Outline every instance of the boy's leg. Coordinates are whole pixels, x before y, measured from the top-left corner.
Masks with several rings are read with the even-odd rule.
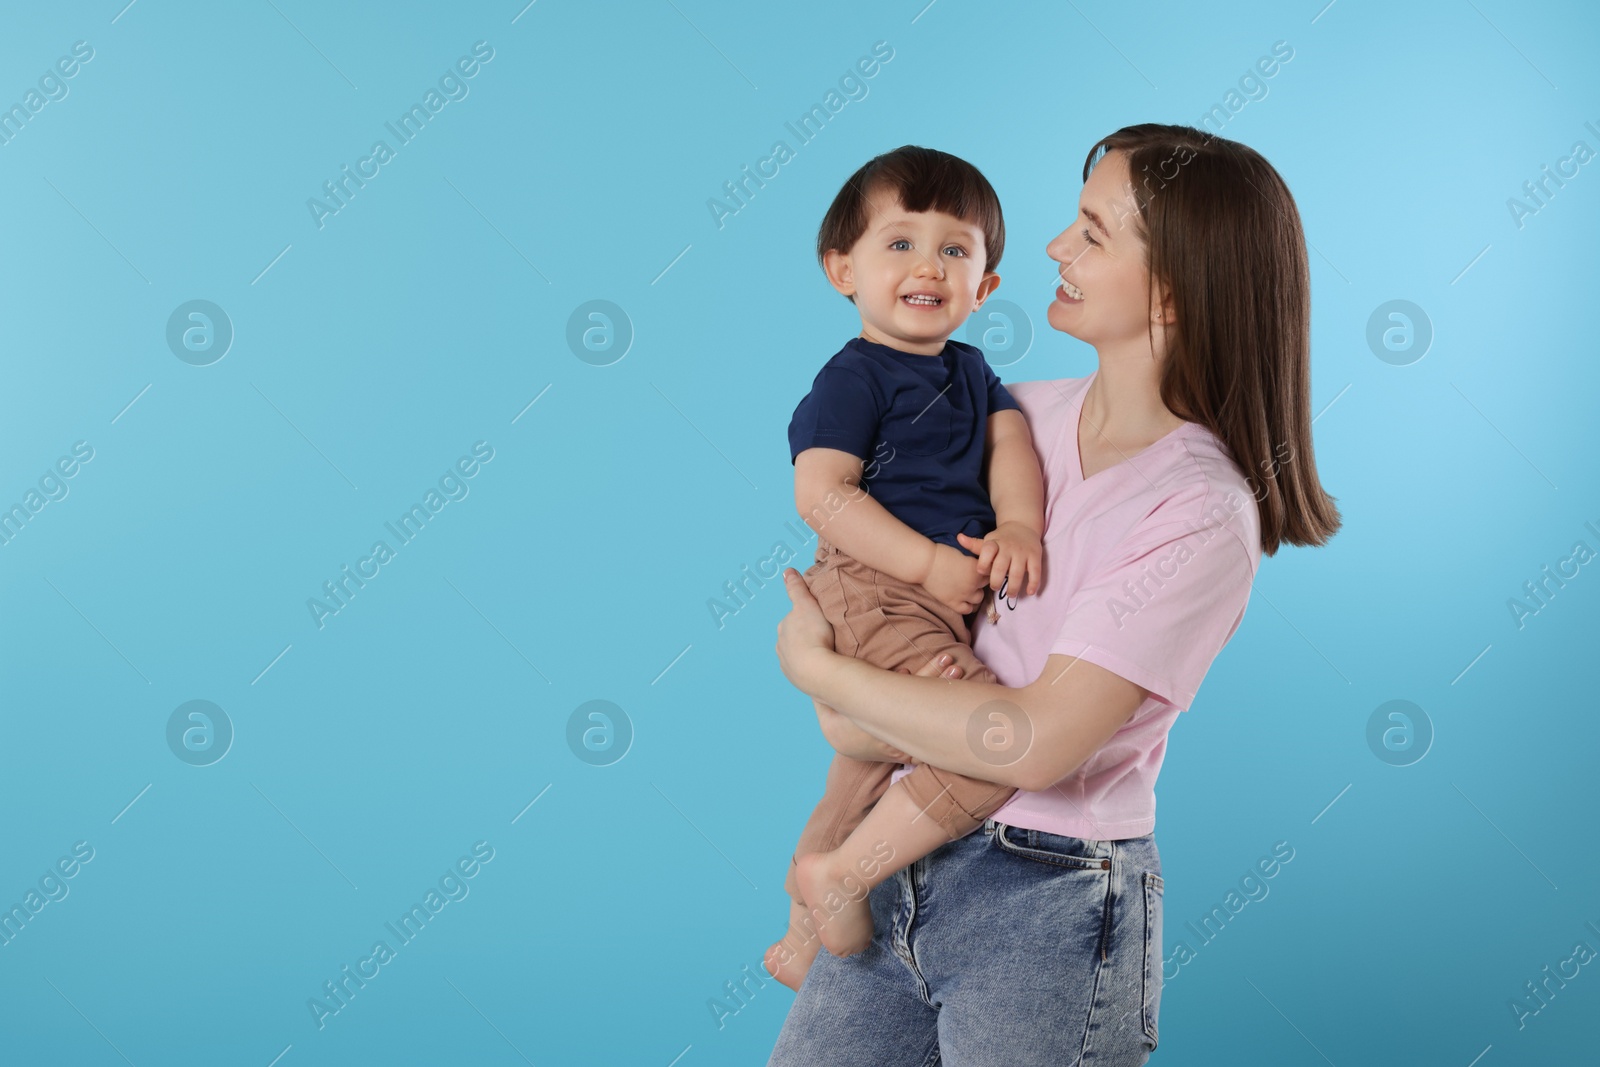
[[[785,882],[785,889],[794,901],[804,901],[795,880],[795,863],[800,856],[810,852],[825,852],[836,848],[846,839],[883,795],[898,764],[857,760],[836,753],[830,764],[822,796],[800,834]]]
[[[786,873],[784,888],[792,900],[785,934],[768,948],[763,958],[768,971],[779,982],[797,991],[806,973],[823,944],[797,879],[796,858],[807,853],[827,853],[844,841],[882,795],[897,764],[862,761],[836,754],[831,762],[824,792],[802,831]]]
[[[1015,792],[1014,788],[920,764],[888,789],[837,849],[798,854],[795,878],[810,907],[822,943],[837,956],[865,949],[872,932],[866,893],[891,875],[945,843],[973,831]],[[878,666],[915,671],[942,654],[949,654],[968,680],[991,683],[999,680],[971,651],[965,621],[953,610],[937,602],[919,587],[910,587],[875,573],[874,600],[881,606],[855,617],[850,637],[861,645],[856,657]]]
[[[769,947],[764,958],[768,971],[782,983],[796,991],[822,944],[798,883],[796,859],[809,852],[830,852],[848,837],[887,788],[896,764],[862,761],[836,754],[831,762],[822,796],[802,831],[786,873],[784,887],[792,901],[785,935]],[[804,572],[804,578],[835,630],[835,646],[843,655],[859,655],[859,647],[852,630],[852,622],[870,608],[866,598],[872,596],[871,572],[819,538],[815,564]],[[846,567],[855,570],[852,575],[841,573]]]
[[[972,832],[1016,793],[1015,787],[973,778],[926,764],[918,764],[912,771],[894,785],[904,789],[922,817],[932,820],[943,829],[947,840],[953,840]]]
[[[830,786],[807,828],[810,836],[799,849],[785,883],[792,900],[802,896],[814,921],[813,931],[835,956],[864,950],[873,933],[866,895],[873,886],[946,842],[968,834],[1015,792],[1011,788],[922,765],[884,792],[893,764],[869,764],[882,769],[882,779],[875,789],[860,786],[865,779],[848,765],[863,762],[847,760],[840,775],[850,786],[838,788],[830,766]],[[839,651],[885,669],[917,671],[941,654],[950,654],[968,680],[993,683],[999,681],[971,651],[966,619],[918,586],[904,584],[828,547],[819,540],[818,563],[806,572],[808,584],[834,627]],[[815,817],[826,805],[831,810],[824,820]]]
[[[801,832],[785,881],[785,889],[794,901],[804,902],[795,881],[795,861],[806,852],[832,850],[845,840],[883,794],[897,764],[863,761],[835,754],[829,766],[822,796]],[[876,604],[876,574],[819,537],[814,565],[805,571],[803,577],[835,632],[835,647],[841,654],[863,659],[864,645],[856,637],[855,622],[869,614]]]
[[[838,957],[862,951],[871,942],[873,927],[867,896],[870,890],[898,871],[952,839],[938,820],[925,816],[902,782],[893,783],[846,840],[833,851],[805,853],[799,857],[794,877],[807,902],[821,943]]]
[[[972,832],[1016,793],[1015,788],[962,775],[920,763],[910,773],[895,781],[837,849],[800,854],[793,879],[810,905],[817,935],[833,955],[846,955],[866,949],[872,938],[871,917],[866,902],[868,892],[879,883],[942,845]]]
[[[771,976],[787,987],[798,992],[808,970],[818,954],[821,944],[808,908],[801,902],[791,901],[788,925],[783,936],[766,949],[763,960],[766,969]]]

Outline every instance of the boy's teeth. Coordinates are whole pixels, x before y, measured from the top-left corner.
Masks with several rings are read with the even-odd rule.
[[[939,298],[919,295],[909,295],[903,298],[908,302],[933,306],[940,303]]]

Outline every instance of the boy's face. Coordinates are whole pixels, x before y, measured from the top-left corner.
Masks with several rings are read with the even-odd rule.
[[[842,295],[853,296],[863,323],[863,338],[915,354],[938,355],[946,341],[999,284],[999,274],[985,271],[986,248],[980,227],[939,211],[907,212],[892,189],[875,189],[868,195],[868,225],[862,236],[848,252],[827,251],[823,265],[831,283]]]

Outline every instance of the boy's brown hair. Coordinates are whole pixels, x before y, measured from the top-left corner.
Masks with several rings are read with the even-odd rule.
[[[817,238],[817,256],[820,264],[829,250],[848,252],[866,231],[870,222],[868,196],[878,189],[888,188],[896,193],[902,206],[909,212],[940,211],[977,226],[985,237],[985,272],[994,271],[1000,261],[1004,243],[1004,222],[998,195],[977,167],[947,152],[907,144],[869,160],[844,183],[824,217]]]

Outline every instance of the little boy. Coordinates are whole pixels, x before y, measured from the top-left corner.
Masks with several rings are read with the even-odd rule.
[[[854,303],[861,316],[862,331],[824,365],[788,426],[798,509],[819,535],[816,560],[804,577],[834,627],[837,650],[884,668],[916,672],[947,652],[969,680],[997,681],[971,653],[969,623],[988,586],[1033,594],[1042,580],[1043,485],[1041,471],[1019,408],[975,347],[950,338],[998,285],[1004,230],[999,201],[990,184],[974,166],[945,152],[907,145],[868,161],[844,184],[822,222],[816,251],[831,284]],[[796,989],[821,943],[838,956],[863,950],[873,928],[865,891],[934,849],[979,827],[1015,790],[922,764],[890,787],[896,763],[834,756],[821,800],[803,830],[785,886],[792,899],[790,931],[766,953],[769,972]]]

